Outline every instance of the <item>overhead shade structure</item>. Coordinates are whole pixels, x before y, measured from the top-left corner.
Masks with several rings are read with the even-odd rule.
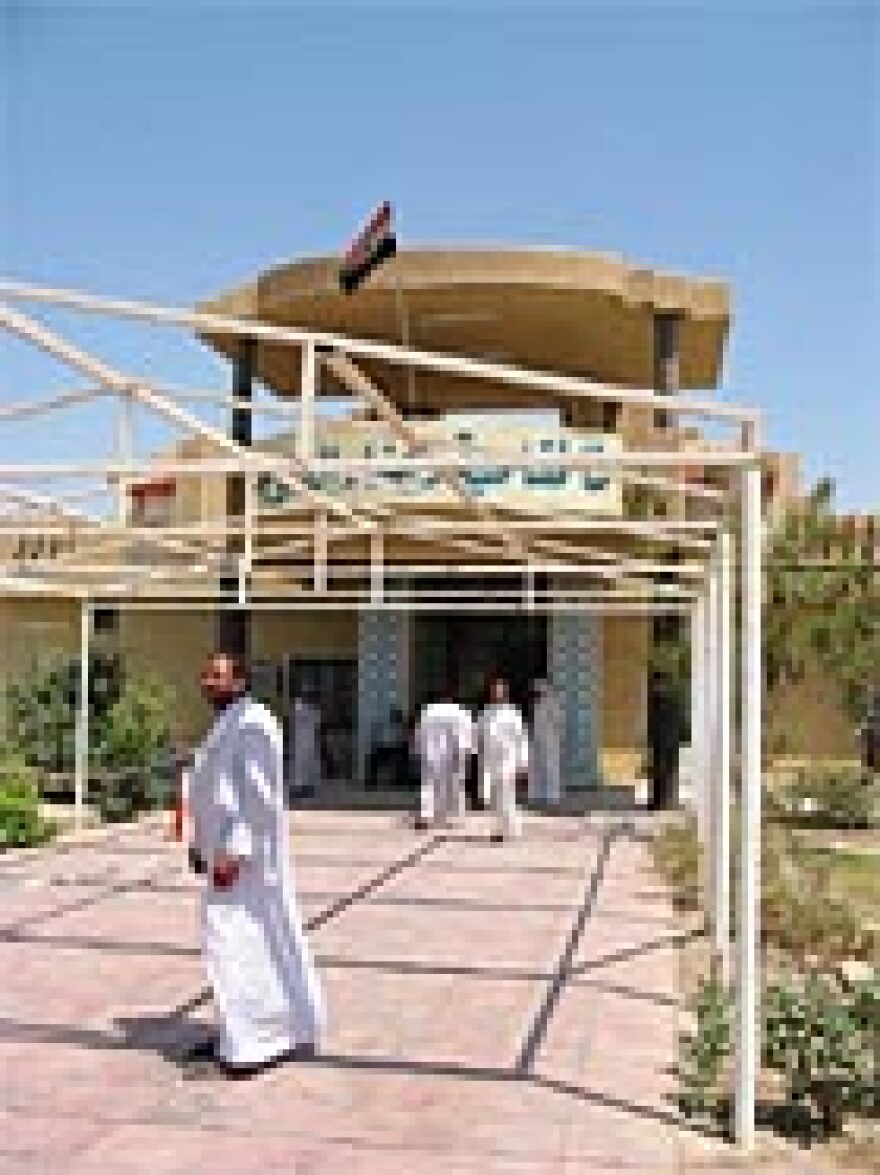
[[[678,324],[679,388],[684,391],[718,385],[730,320],[729,294],[725,283],[657,272],[600,254],[557,251],[436,248],[400,250],[351,294],[341,291],[339,257],[319,257],[281,265],[200,305],[205,312],[391,343],[401,342],[399,291],[405,289],[410,347],[442,354],[462,355],[585,378],[623,388],[652,388],[655,375],[655,314],[673,315]],[[472,401],[473,385],[455,374],[419,371],[415,401],[404,364],[365,360],[364,369],[400,407],[431,413],[459,410]],[[288,347],[262,342],[255,376],[280,395],[299,395],[300,373]],[[484,408],[545,408],[555,400],[544,393],[482,380],[479,400]],[[234,336],[206,331],[202,337],[230,359],[238,346]],[[323,394],[339,392],[333,380],[324,378]]]

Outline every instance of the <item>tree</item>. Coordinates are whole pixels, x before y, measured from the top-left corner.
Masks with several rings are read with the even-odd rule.
[[[834,485],[830,479],[820,480],[804,500],[788,510],[767,535],[765,550],[765,602],[764,635],[765,680],[771,713],[774,694],[787,684],[801,680],[810,667],[816,669],[836,686],[841,706],[855,725],[864,714],[872,691],[880,681],[880,587],[871,552],[864,552],[855,536],[845,531],[833,511]]]
[[[774,750],[784,732],[776,729],[775,704],[781,690],[814,669],[831,682],[838,694],[840,705],[855,727],[866,714],[873,692],[880,687],[880,590],[877,567],[853,534],[848,534],[833,511],[834,487],[831,479],[821,479],[804,500],[789,508],[765,535],[763,641],[767,742]],[[676,627],[664,640],[655,635],[650,668],[662,671],[669,678],[686,711],[690,668],[688,633]],[[739,602],[734,611],[739,628]]]

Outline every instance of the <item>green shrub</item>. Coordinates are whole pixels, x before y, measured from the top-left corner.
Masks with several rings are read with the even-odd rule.
[[[865,983],[848,985],[833,976],[812,971],[805,976],[784,977],[767,988],[763,1004],[764,1016],[763,1063],[783,1076],[785,1084],[784,1122],[807,1140],[840,1134],[848,1114],[876,1111],[878,1074],[877,1037],[878,976]]]
[[[679,1085],[679,1106],[687,1118],[719,1119],[730,1103],[726,1068],[731,1049],[732,994],[720,979],[717,967],[713,967],[709,977],[702,980],[688,1008],[693,1022],[691,1028],[679,1035],[676,1074]]]
[[[79,661],[65,654],[35,666],[8,687],[6,693],[7,727],[12,744],[23,753],[28,763],[46,772],[69,773],[73,770],[75,751],[76,707],[79,688]],[[117,700],[121,686],[121,669],[119,659],[114,655],[95,653],[90,660],[90,727],[96,736],[107,712]]]
[[[152,675],[126,682],[119,696],[106,713],[100,731],[94,759],[102,771],[103,781],[97,798],[102,817],[109,821],[126,820],[168,802],[173,782],[173,757],[171,731],[172,691],[160,680]]]
[[[880,1119],[880,968],[875,967],[868,977],[848,982],[852,1016],[857,1030],[861,1035],[862,1044],[863,1072],[862,1090],[856,1108],[865,1115]]]
[[[43,843],[52,836],[55,830],[52,823],[41,816],[39,791],[36,774],[19,752],[4,748],[0,753],[0,851],[15,847],[24,847]]]

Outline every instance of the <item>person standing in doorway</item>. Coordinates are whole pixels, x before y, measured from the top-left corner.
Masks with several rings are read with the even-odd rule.
[[[532,754],[529,766],[528,796],[531,802],[543,805],[558,805],[562,797],[561,768],[561,749],[564,721],[564,716],[561,704],[547,681],[539,678],[534,684],[534,697],[532,713]]]
[[[495,677],[489,686],[489,702],[480,715],[478,726],[478,738],[481,777],[489,804],[494,814],[495,828],[491,838],[494,843],[518,837],[521,831],[521,817],[517,807],[516,790],[517,780],[528,771],[529,749],[526,727],[519,709],[510,702],[507,683],[503,678]]]
[[[678,754],[683,734],[683,721],[679,703],[668,675],[659,671],[654,671],[651,676],[648,712],[648,736],[651,758],[652,793],[648,806],[650,810],[664,810],[677,803],[676,788],[676,778]]]
[[[319,786],[321,776],[320,753],[320,738],[321,716],[320,711],[307,694],[300,692],[294,698],[289,719],[290,744],[289,748],[290,772],[290,793],[292,798],[313,796]]]
[[[242,663],[231,655],[217,653],[208,658],[201,675],[202,692],[215,709],[215,722],[195,756],[191,779],[192,841],[189,858],[195,871],[206,878],[202,904],[203,952],[219,1021],[219,1037],[189,1052],[188,1060],[213,1060],[229,1077],[248,1077],[282,1060],[313,1055],[326,1026],[323,995],[302,926],[290,868],[284,796],[283,743],[280,727],[268,709],[248,696]]]
[[[374,724],[373,741],[367,763],[365,786],[368,790],[377,788],[381,777],[395,786],[405,786],[408,770],[408,734],[405,715],[399,707],[392,707],[386,719]]]

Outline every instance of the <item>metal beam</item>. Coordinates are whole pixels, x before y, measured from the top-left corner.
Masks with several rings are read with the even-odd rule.
[[[0,326],[25,339],[118,395],[132,395],[143,405],[190,434],[209,441],[221,451],[232,454],[242,463],[247,462],[250,469],[258,459],[220,430],[208,425],[153,389],[145,380],[133,380],[67,341],[41,324],[10,308],[0,305]],[[284,462],[285,476],[297,493],[316,506],[324,507],[353,521],[359,517],[355,512],[329,495],[316,494],[303,484],[298,463],[289,458]],[[118,475],[132,474],[132,470],[121,464]],[[234,464],[229,473],[239,472],[245,465]]]
[[[579,379],[457,356],[446,355],[293,327],[279,327],[254,320],[194,311],[187,308],[169,308],[138,301],[103,298],[80,292],[0,280],[0,295],[14,301],[33,301],[65,306],[85,312],[179,326],[206,335],[226,334],[297,345],[310,341],[323,348],[340,351],[352,356],[384,360],[390,363],[505,383],[576,397],[659,407],[677,415],[694,415],[740,423],[756,422],[760,413],[737,406],[673,397],[665,405],[653,390],[622,389]]]

